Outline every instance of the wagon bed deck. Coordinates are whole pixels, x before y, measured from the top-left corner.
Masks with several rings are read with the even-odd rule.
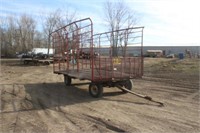
[[[139,74],[133,74],[135,75],[131,74],[132,75],[123,72],[115,71],[109,71],[102,70],[98,71],[94,71],[94,79],[95,81],[102,80],[118,80],[134,78],[139,78]],[[78,70],[76,70],[54,71],[54,73],[59,74],[68,75],[68,76],[82,80],[92,80],[92,73],[91,69],[85,69],[83,70],[76,71]]]

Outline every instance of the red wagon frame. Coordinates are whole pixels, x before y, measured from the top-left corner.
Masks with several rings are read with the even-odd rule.
[[[144,27],[132,27],[124,29],[113,31],[101,33],[93,35],[93,21],[89,18],[85,18],[71,23],[52,32],[51,35],[54,52],[53,65],[53,72],[57,74],[64,74],[64,81],[66,85],[71,85],[71,79],[76,78],[82,80],[90,80],[89,93],[94,97],[98,97],[102,96],[103,92],[103,87],[107,86],[111,87],[118,86],[123,86],[131,91],[133,84],[131,79],[137,78],[141,78],[143,74],[143,31]]]

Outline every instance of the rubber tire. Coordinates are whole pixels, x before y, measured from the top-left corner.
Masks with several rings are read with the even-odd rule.
[[[97,98],[102,97],[103,93],[103,89],[102,85],[98,84],[91,83],[89,86],[89,93],[92,97]],[[94,93],[93,88],[94,87],[95,87],[97,92],[95,93],[97,94]]]
[[[46,62],[45,60],[44,65],[50,65],[50,64],[47,60]]]
[[[133,86],[133,82],[130,78],[129,80],[124,81],[123,85],[126,89],[131,90],[132,90]],[[123,90],[121,90],[125,93],[127,93],[127,91]]]
[[[67,75],[64,75],[64,82],[66,86],[70,86],[72,81],[71,77]]]
[[[25,60],[24,59],[24,63],[26,66],[29,62]]]

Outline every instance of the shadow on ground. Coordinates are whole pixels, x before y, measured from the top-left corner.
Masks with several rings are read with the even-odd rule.
[[[104,98],[94,98],[89,95],[88,90],[88,85],[80,86],[65,86],[63,82],[59,82],[61,83],[55,83],[27,84],[25,86],[25,90],[28,96],[27,100],[32,103],[33,107],[33,109],[39,110],[40,109],[52,108],[62,106],[77,104],[82,103],[88,103],[94,101],[102,100],[106,100],[106,96],[107,97],[116,96],[124,94],[120,91],[112,92],[105,92],[103,95]]]
[[[102,98],[94,98],[89,95],[88,90],[88,85],[77,86],[65,86],[63,82],[59,82],[57,83],[45,83],[29,84],[25,84],[24,86],[25,90],[25,94],[22,98],[22,96],[18,96],[18,94],[14,94],[10,93],[16,98],[10,100],[17,102],[21,102],[20,103],[16,103],[22,105],[18,108],[16,109],[15,110],[13,106],[13,111],[3,111],[3,113],[23,112],[24,111],[38,110],[51,109],[56,110],[61,107],[64,106],[70,106],[76,104],[89,103],[95,101],[103,100],[104,102],[109,101],[111,101],[121,103],[140,105],[158,106],[145,101],[138,102],[134,101],[132,101],[125,98],[127,97],[122,95],[131,95],[129,94],[125,94],[120,91],[122,90],[116,91],[117,90],[111,91],[105,91]],[[113,97],[117,96],[116,97],[120,96],[121,98],[117,99]],[[20,97],[20,100],[16,100],[14,99],[19,99]],[[109,88],[104,88],[107,89]],[[124,96],[124,101],[123,99]]]

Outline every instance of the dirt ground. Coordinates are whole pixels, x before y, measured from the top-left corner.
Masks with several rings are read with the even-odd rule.
[[[2,133],[34,132],[41,133],[46,132],[53,133],[57,132],[61,133],[68,132],[120,132],[157,133],[181,133],[185,132],[190,133],[200,133],[200,111],[199,88],[199,59],[186,59],[182,60],[172,59],[146,59],[145,61],[145,66],[143,79],[139,79],[133,80],[135,92],[150,96],[154,99],[164,103],[164,107],[162,107],[157,104],[140,98],[130,94],[121,93],[121,90],[114,88],[104,88],[104,94],[102,98],[92,98],[88,92],[88,85],[83,85],[65,86],[63,82],[63,75],[57,75],[52,73],[52,65],[46,66],[23,65],[19,63],[19,60],[1,60],[0,91],[0,129]],[[78,80],[73,80],[72,83],[75,84],[81,82]],[[84,83],[89,81],[80,81]]]

